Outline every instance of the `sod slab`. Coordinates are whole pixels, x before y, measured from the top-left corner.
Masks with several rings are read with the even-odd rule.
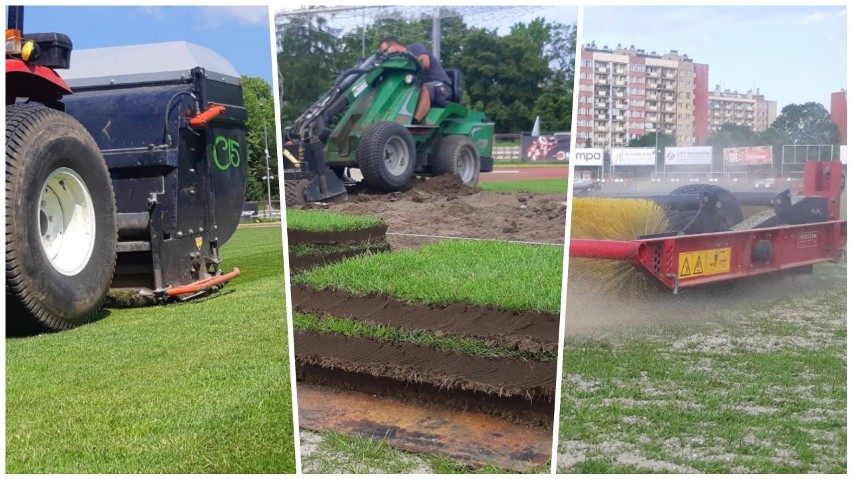
[[[559,315],[552,313],[530,311],[522,312],[492,307],[453,303],[435,306],[409,303],[378,294],[357,295],[343,290],[321,290],[305,285],[293,285],[291,290],[294,309],[300,312],[346,318],[369,324],[386,326],[414,331],[423,330],[474,338],[490,343],[527,352],[545,352],[555,354],[558,344]]]

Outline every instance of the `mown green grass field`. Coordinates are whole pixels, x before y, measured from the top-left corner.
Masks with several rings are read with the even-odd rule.
[[[107,310],[100,321],[68,332],[6,340],[6,464],[8,473],[295,473],[295,463],[286,324],[285,285],[280,225],[266,228],[239,229],[231,241],[222,248],[223,270],[238,266],[243,273],[215,295],[183,304],[123,310]]]
[[[612,326],[600,334],[570,336],[565,340],[558,471],[568,473],[645,473],[649,472],[702,473],[845,473],[847,469],[847,286],[846,264],[816,265],[813,276],[797,278],[793,284],[765,284],[766,293],[752,302],[742,297],[734,305],[721,295],[710,313],[700,312],[691,319],[687,310],[682,318],[634,328]],[[566,324],[572,324],[571,293],[569,289]],[[667,310],[660,306],[659,315],[664,316]]]
[[[341,213],[326,211],[314,211],[306,210],[288,209],[286,214],[287,216],[287,228],[291,229],[311,231],[349,231],[380,226],[384,223],[380,218],[370,216]]]
[[[486,191],[511,193],[515,192],[524,191],[538,193],[565,193],[567,186],[567,178],[550,178],[546,179],[511,180],[482,182],[477,186]]]

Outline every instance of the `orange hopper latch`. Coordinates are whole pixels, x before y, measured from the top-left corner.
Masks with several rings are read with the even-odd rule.
[[[190,120],[190,125],[194,127],[201,127],[216,117],[220,115],[225,112],[226,108],[220,105],[211,104],[209,108],[203,112],[199,113]]]

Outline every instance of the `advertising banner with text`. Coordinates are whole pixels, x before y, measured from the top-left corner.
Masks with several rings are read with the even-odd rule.
[[[555,160],[564,161],[569,159],[569,154],[571,139],[570,134],[557,133],[552,135],[543,135],[535,137],[527,134],[523,134],[521,149],[523,160],[528,161],[550,161]]]
[[[611,161],[612,165],[619,166],[654,166],[656,162],[654,153],[655,149],[653,148],[614,148],[613,151]]]
[[[712,165],[712,146],[704,147],[665,147],[665,165]]]
[[[728,148],[723,148],[723,154],[725,165],[745,165],[749,166],[756,165],[772,165],[772,146],[754,146],[752,147]]]

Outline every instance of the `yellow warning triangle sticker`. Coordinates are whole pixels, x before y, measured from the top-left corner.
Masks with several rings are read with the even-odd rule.
[[[693,274],[697,275],[699,274],[703,274],[703,269],[700,256],[697,256],[693,271]]]
[[[680,276],[682,277],[691,275],[692,273],[690,269],[689,262],[688,258],[684,260],[683,266],[680,272]]]

